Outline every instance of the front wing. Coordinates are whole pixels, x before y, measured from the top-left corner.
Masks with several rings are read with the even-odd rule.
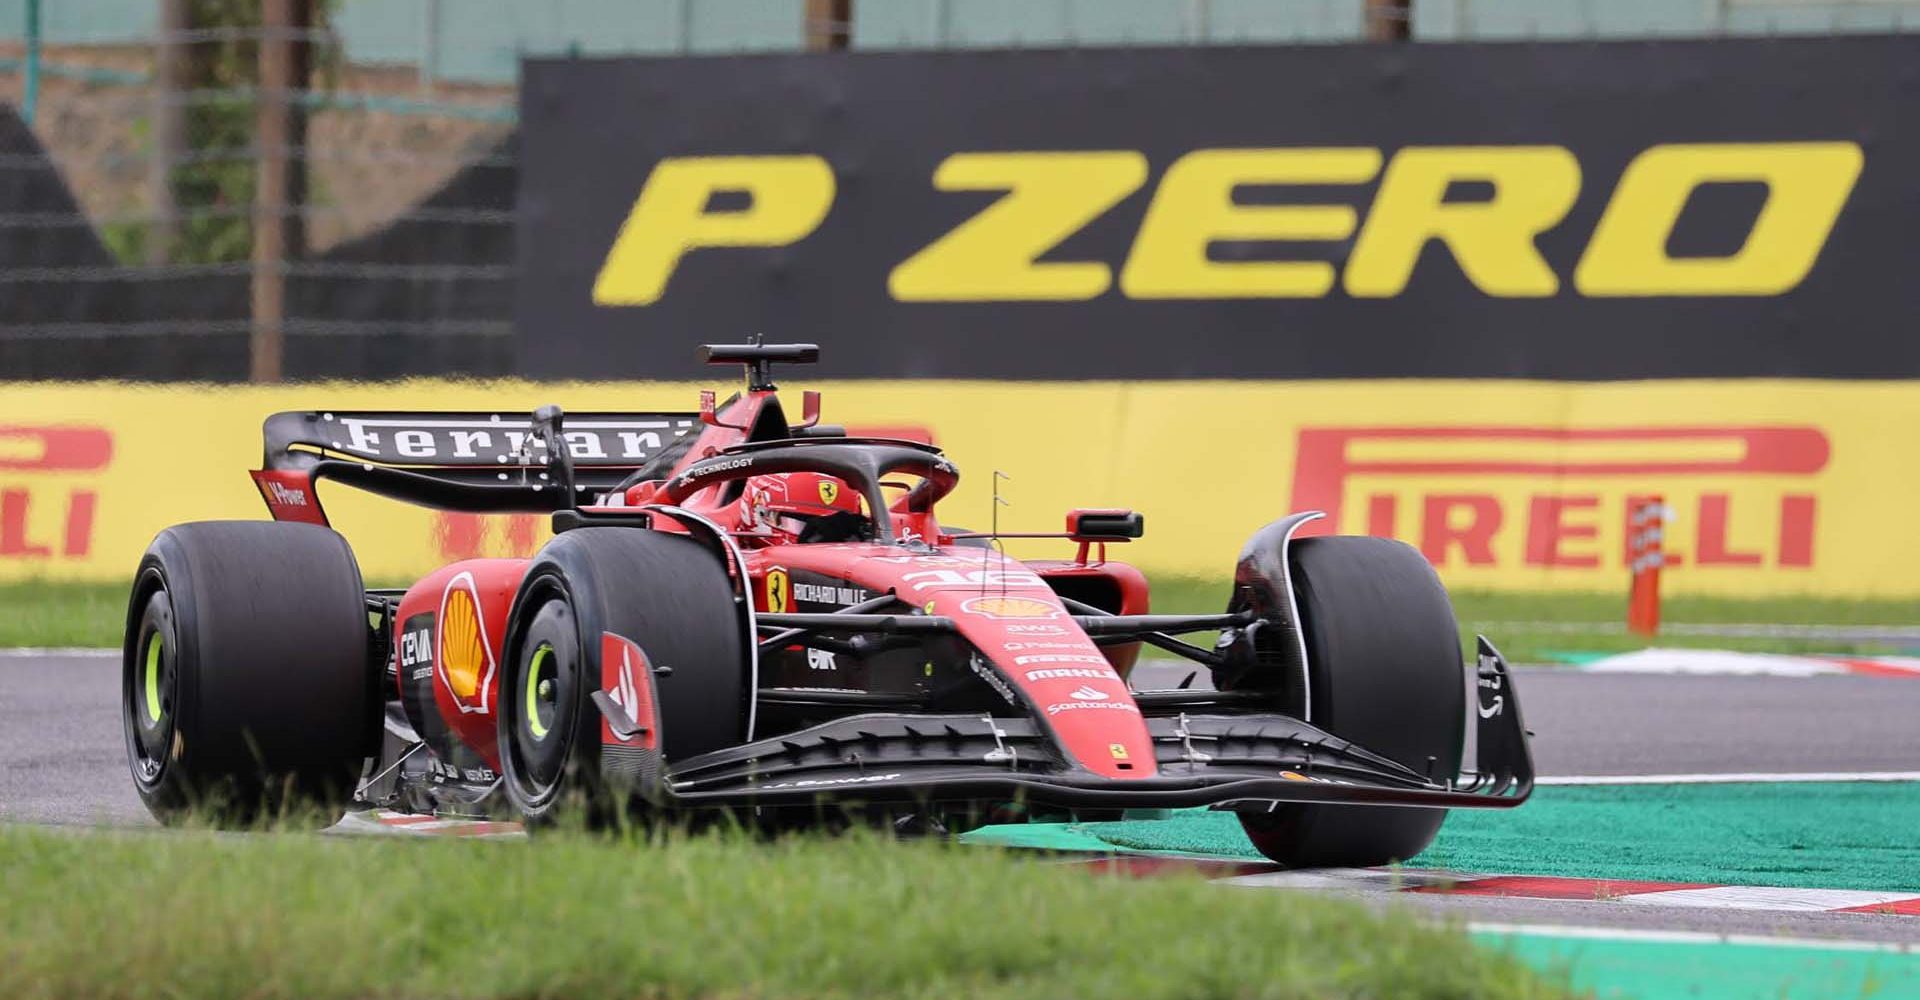
[[[968,714],[880,713],[857,715],[678,762],[636,791],[663,807],[798,805],[822,801],[888,803],[998,800],[1076,808],[1168,808],[1244,804],[1250,809],[1278,802],[1316,802],[1445,808],[1511,808],[1527,800],[1535,778],[1527,736],[1507,664],[1483,637],[1476,672],[1476,752],[1471,769],[1459,776],[1420,773],[1299,720],[1277,713],[1223,711],[1218,705],[1232,701],[1204,692],[1191,692],[1185,705],[1170,692],[1144,701],[1159,774],[1141,779],[1109,778],[1072,767],[1033,720]]]

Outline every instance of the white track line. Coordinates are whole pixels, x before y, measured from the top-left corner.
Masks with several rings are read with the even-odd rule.
[[[1831,912],[1879,906],[1913,900],[1917,894],[1912,892],[1879,892],[1859,890],[1821,889],[1727,885],[1665,890],[1621,895],[1613,902],[1628,905],[1809,912]]]
[[[1473,880],[1483,876],[1443,870],[1335,868],[1272,871],[1211,879],[1214,884],[1248,888],[1266,888],[1397,893],[1421,888],[1444,886]]]
[[[122,651],[117,648],[67,647],[15,647],[13,648],[0,648],[0,658],[49,658],[53,657],[94,658],[119,657]]]
[[[1897,782],[1920,781],[1920,771],[1890,771],[1886,772],[1803,772],[1781,773],[1721,773],[1543,776],[1536,779],[1536,785],[1577,786],[1683,784],[1847,782]]]
[[[1659,631],[1666,635],[1696,637],[1742,638],[1792,638],[1812,640],[1856,641],[1920,641],[1920,626],[1908,625],[1778,624],[1753,623],[1664,623]],[[1462,622],[1462,633],[1480,633],[1492,636],[1516,633],[1586,635],[1623,635],[1627,632],[1624,622],[1513,621],[1509,622]]]
[[[1555,937],[1573,939],[1608,939],[1663,943],[1718,944],[1910,954],[1920,950],[1920,946],[1909,944],[1764,936],[1681,931],[1659,931],[1595,927],[1469,922],[1465,928],[1471,933]]]
[[[1814,913],[1882,913],[1908,923],[1920,916],[1913,905],[1920,900],[1920,891],[1884,892],[1867,890],[1694,884],[1577,877],[1452,872],[1441,870],[1373,869],[1310,869],[1259,872],[1209,879],[1213,884],[1257,889],[1312,890],[1368,894],[1431,893],[1449,898],[1554,900],[1606,906],[1681,907],[1735,911],[1784,911]]]

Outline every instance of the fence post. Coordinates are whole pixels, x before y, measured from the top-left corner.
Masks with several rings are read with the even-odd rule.
[[[149,264],[164,264],[173,258],[179,235],[179,215],[172,174],[174,165],[181,162],[186,145],[186,109],[182,99],[189,88],[185,35],[192,27],[188,0],[161,0],[154,74],[151,158],[148,165],[150,215],[145,242],[145,258]]]
[[[1659,592],[1660,572],[1664,562],[1663,543],[1666,511],[1662,497],[1637,497],[1629,514],[1628,549],[1631,577],[1627,623],[1629,633],[1650,637],[1658,633],[1660,618],[1660,599]]]
[[[30,126],[35,122],[41,67],[41,0],[25,0],[25,57],[22,117],[25,123]]]
[[[827,51],[848,49],[850,43],[853,13],[853,0],[807,0],[803,8],[805,45],[808,51]]]
[[[1365,0],[1364,11],[1367,41],[1376,42],[1408,41],[1411,34],[1410,28],[1412,0]]]
[[[312,0],[264,0],[259,48],[255,140],[258,155],[252,232],[250,375],[255,382],[278,382],[283,376],[288,261],[304,255],[304,220],[297,214],[306,193],[300,158],[305,150],[304,106],[310,72],[307,44],[312,24]]]
[[[421,48],[417,73],[418,88],[423,96],[430,94],[438,78],[440,9],[439,0],[423,0],[421,7]]]

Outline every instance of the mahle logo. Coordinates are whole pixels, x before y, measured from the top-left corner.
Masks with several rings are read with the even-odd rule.
[[[1559,294],[1562,281],[1535,241],[1565,220],[1585,184],[1580,159],[1563,145],[1479,146],[1212,148],[1187,151],[1161,173],[1123,261],[1061,258],[1057,248],[1152,181],[1148,158],[1138,150],[959,152],[944,159],[931,176],[935,190],[954,193],[1000,192],[1000,197],[947,232],[923,233],[919,249],[893,265],[884,279],[890,297],[900,302],[1083,301],[1117,290],[1134,300],[1320,298],[1339,286],[1350,298],[1392,298],[1404,292],[1427,245],[1441,242],[1476,289],[1493,298],[1540,298]],[[1660,144],[1641,151],[1626,167],[1571,268],[1573,289],[1584,297],[1775,296],[1797,287],[1813,267],[1862,170],[1865,155],[1853,141]],[[837,186],[832,167],[819,155],[664,157],[647,177],[596,278],[591,299],[601,306],[648,306],[662,298],[684,255],[695,251],[792,246],[817,230],[834,208]],[[1668,244],[1690,200],[1704,187],[1731,184],[1762,185],[1765,199],[1720,255],[1675,255]],[[1352,242],[1343,270],[1322,259],[1215,260],[1210,252],[1217,243],[1339,244]],[[1378,184],[1365,213],[1348,203],[1242,204],[1236,193],[1252,189],[1361,187]],[[721,193],[747,195],[745,209],[715,209]],[[1475,200],[1448,197],[1459,184],[1491,192]]]

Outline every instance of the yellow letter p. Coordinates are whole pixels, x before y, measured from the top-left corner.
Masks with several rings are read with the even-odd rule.
[[[696,248],[785,246],[806,237],[824,220],[836,194],[834,175],[824,159],[810,155],[665,158],[658,163],[646,181],[603,264],[591,291],[594,304],[608,306],[644,306],[657,302],[684,254]],[[745,193],[749,204],[739,210],[716,210],[712,205],[714,194]]]

